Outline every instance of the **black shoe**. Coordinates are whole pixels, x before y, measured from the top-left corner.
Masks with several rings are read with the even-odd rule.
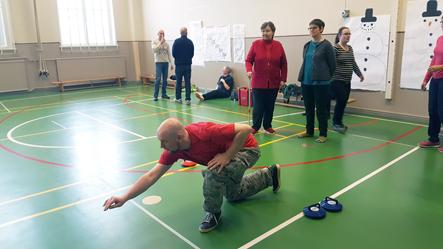
[[[221,212],[215,214],[207,212],[205,217],[199,227],[199,231],[203,233],[209,232],[214,229],[216,228],[220,221],[221,216]]]
[[[161,97],[163,99],[170,99],[170,97],[166,95]]]
[[[281,165],[275,164],[269,167],[268,168],[271,173],[273,189],[273,192],[276,193],[280,188],[281,183],[280,176],[280,170],[281,170],[280,166]]]
[[[158,101],[158,98],[157,97],[153,97],[153,101]]]

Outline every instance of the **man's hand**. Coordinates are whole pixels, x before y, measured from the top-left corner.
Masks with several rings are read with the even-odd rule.
[[[363,75],[358,78],[360,78],[360,82],[363,82],[364,80],[365,79]]]
[[[103,206],[105,211],[109,209],[117,208],[123,206],[127,201],[126,197],[122,196],[112,196],[104,202]]]
[[[225,153],[220,153],[222,154],[218,154],[208,163],[207,168],[212,171],[217,171],[215,172],[220,173],[223,168],[231,161],[231,158]]]
[[[423,81],[421,85],[421,90],[426,91],[427,82],[425,81]]]

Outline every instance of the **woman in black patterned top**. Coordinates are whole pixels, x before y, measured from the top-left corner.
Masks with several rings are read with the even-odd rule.
[[[351,35],[349,27],[341,27],[339,30],[335,41],[336,43],[334,47],[336,55],[336,69],[331,81],[331,91],[333,96],[336,100],[333,119],[333,125],[332,129],[341,133],[345,133],[348,127],[343,124],[343,115],[349,96],[351,88],[351,82],[353,71],[359,76],[361,82],[364,78],[357,64],[356,64],[352,47],[348,44]]]

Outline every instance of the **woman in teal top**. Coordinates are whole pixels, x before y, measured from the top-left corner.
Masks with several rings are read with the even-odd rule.
[[[327,40],[323,38],[322,34],[325,25],[323,21],[319,19],[314,19],[309,24],[309,29],[312,40],[305,44],[303,52],[303,63],[301,67],[298,79],[302,84],[302,91],[306,114],[306,131],[298,136],[299,138],[312,137],[314,134],[315,114],[316,112],[319,125],[320,134],[316,141],[322,143],[327,142],[328,116],[328,103],[330,100],[329,94],[330,82],[336,67],[336,63],[334,49],[331,43]]]

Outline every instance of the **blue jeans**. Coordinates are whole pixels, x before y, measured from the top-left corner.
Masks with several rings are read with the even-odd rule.
[[[181,101],[182,97],[182,80],[184,77],[185,85],[185,89],[186,91],[185,96],[185,100],[191,100],[191,96],[190,98],[191,92],[191,65],[176,65],[176,70],[175,68],[176,76],[176,99]]]
[[[429,90],[429,100],[428,104],[429,118],[429,124],[428,129],[429,141],[434,142],[439,142],[439,135],[442,123],[443,123],[443,79],[431,79]]]
[[[160,81],[162,80],[162,97],[163,97],[167,96],[166,89],[167,85],[168,69],[169,63],[167,62],[157,62],[156,64],[155,62],[156,68],[156,76],[154,88],[154,98],[158,98],[159,89],[160,85]]]

